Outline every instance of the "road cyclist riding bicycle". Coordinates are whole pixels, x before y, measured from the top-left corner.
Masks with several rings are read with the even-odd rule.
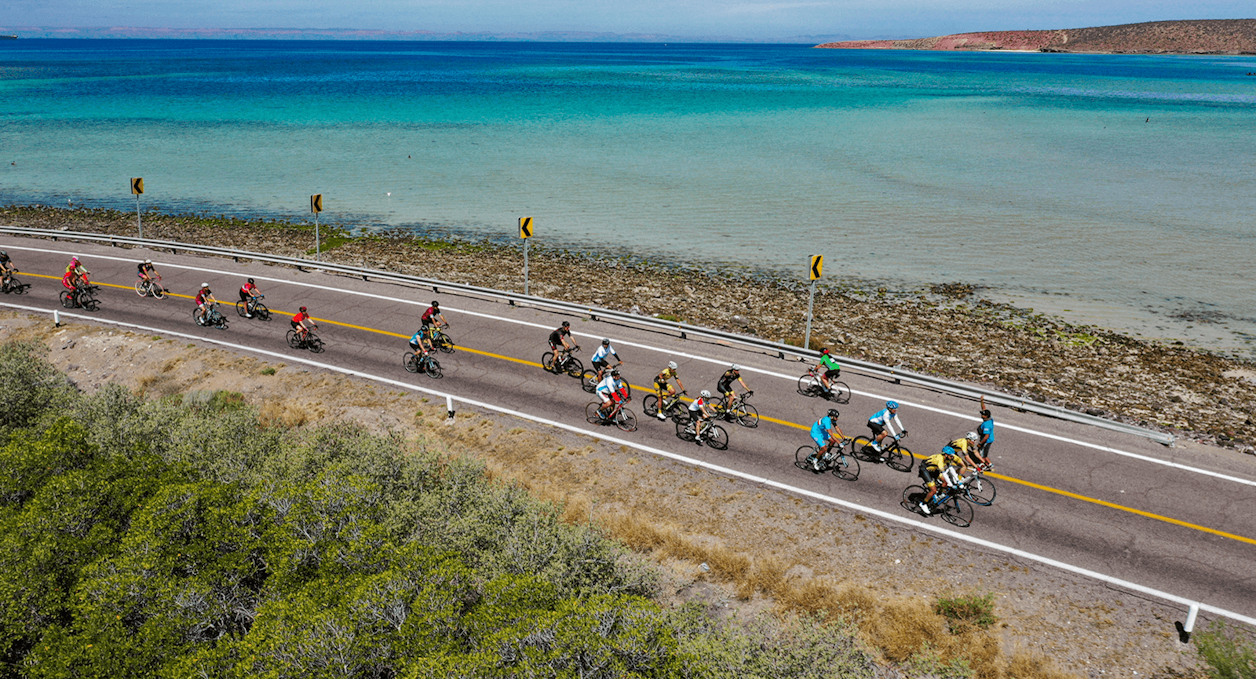
[[[296,334],[298,341],[308,341],[312,329],[317,328],[317,326],[312,320],[305,306],[301,306],[298,313],[294,315],[291,321],[291,325]],[[310,325],[305,325],[308,320]]]
[[[62,280],[64,287],[72,291],[77,291],[87,287],[90,285],[88,278],[90,272],[83,266],[77,256],[73,256],[67,268]]]
[[[870,418],[867,424],[873,435],[872,448],[879,453],[883,452],[881,443],[888,436],[892,436],[897,440],[907,433],[906,429],[901,420],[897,415],[899,404],[895,401],[887,401],[885,409],[879,411]],[[896,434],[893,429],[896,423],[901,431]],[[884,461],[883,455],[878,461]]]
[[[832,381],[839,377],[841,369],[839,364],[830,352],[828,348],[822,348],[819,362],[824,371],[820,376],[820,380],[825,391],[826,395],[832,393]]]
[[[704,433],[710,425],[710,421],[717,413],[711,401],[712,393],[707,390],[702,390],[698,398],[693,401],[688,407],[689,419],[689,424],[694,431],[696,443],[702,444]]]
[[[572,351],[579,348],[572,337],[569,321],[563,321],[561,325],[550,333],[548,340],[551,351],[553,355],[551,366],[553,372],[560,373]]]
[[[658,397],[658,411],[656,416],[660,420],[666,420],[668,412],[678,397],[676,389],[670,384],[670,380],[675,380],[680,389],[680,393],[687,393],[678,375],[678,367],[676,362],[670,360],[667,366],[654,379]]]
[[[602,381],[605,368],[609,365],[608,357],[613,357],[616,361],[615,367],[617,368],[623,365],[623,361],[612,346],[608,338],[601,339],[601,344],[592,357],[592,365],[594,370],[597,371],[597,381]]]
[[[974,432],[970,431],[964,437],[953,440],[947,443],[941,451],[945,454],[952,454],[961,458],[967,466],[971,466],[976,467],[980,466],[976,458],[976,444],[978,440],[978,435]]]
[[[810,456],[807,460],[816,472],[820,472],[830,464],[835,454],[832,449],[836,446],[839,450],[846,439],[835,421],[841,416],[837,409],[828,409],[827,414],[812,424],[810,434],[816,446],[816,455]]]
[[[195,297],[195,302],[198,308],[196,316],[196,322],[200,325],[206,325],[206,321],[209,304],[217,304],[217,299],[213,296],[208,283],[203,283]]]
[[[961,482],[961,476],[966,469],[964,462],[957,454],[943,452],[927,458],[921,463],[918,474],[923,481],[927,492],[923,499],[918,503],[920,510],[927,515],[931,514],[930,503],[938,491],[938,482],[949,488],[958,488]]]
[[[753,393],[746,384],[741,376],[741,366],[737,364],[732,364],[729,369],[722,374],[717,383],[717,390],[723,397],[725,405],[731,403],[737,396],[733,388],[733,383],[735,382],[741,385],[746,391],[747,395],[752,395]]]
[[[8,254],[7,251],[0,250],[0,276],[2,276],[3,285],[6,289],[9,287],[12,275],[17,271]]]
[[[614,406],[631,399],[627,394],[627,386],[620,378],[619,369],[612,369],[608,375],[598,385],[594,392],[602,399],[602,405],[597,412],[598,416],[605,421],[613,414]]]
[[[427,337],[422,328],[420,328],[409,338],[409,345],[412,351],[422,359],[435,350],[430,343],[430,338]]]
[[[249,277],[241,287],[238,292],[239,300],[245,304],[245,312],[244,317],[249,318],[253,318],[255,306],[264,296],[256,285],[254,278]]]
[[[151,259],[145,259],[144,261],[137,264],[137,273],[138,279],[136,287],[136,292],[142,296],[151,295],[155,297],[160,298],[164,296],[164,290],[159,283],[161,277],[155,268]]]

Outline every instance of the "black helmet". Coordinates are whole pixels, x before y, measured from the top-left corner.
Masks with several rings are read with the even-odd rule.
[[[840,412],[836,409],[828,409],[827,415],[831,418],[836,419],[840,417]]]
[[[253,278],[248,278],[247,281],[247,283],[252,284],[255,282]]]
[[[612,368],[611,374],[613,377],[617,377],[621,374],[618,368],[614,368],[613,370]]]
[[[563,327],[565,328],[570,326],[570,323],[567,321],[563,321],[561,325],[561,327]]]
[[[610,342],[610,340],[606,338],[605,338],[601,340],[601,344],[604,346],[609,346]]]
[[[431,303],[432,308],[433,307],[439,307],[439,302],[435,300]]]
[[[307,310],[308,309],[304,306],[301,306],[299,310],[300,312],[305,313]]]
[[[820,354],[825,355],[829,354],[829,349],[826,347],[821,349]]]

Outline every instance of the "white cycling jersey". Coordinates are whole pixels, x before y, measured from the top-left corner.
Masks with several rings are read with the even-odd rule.
[[[905,431],[905,427],[900,419],[895,413],[891,413],[888,409],[883,409],[868,419],[870,423],[875,423],[884,427],[892,435],[896,435],[893,424],[897,424],[900,430]]]
[[[614,393],[620,388],[619,381],[614,377],[608,374],[596,387],[595,392],[601,397],[604,402],[609,402],[613,393]]]
[[[600,346],[593,355],[592,360],[594,361],[605,360],[606,356],[612,355],[618,357],[612,346],[606,345],[608,346]]]

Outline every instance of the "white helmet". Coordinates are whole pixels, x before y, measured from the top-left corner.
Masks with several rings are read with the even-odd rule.
[[[712,393],[708,390],[702,390],[699,395],[703,398],[710,398]]]
[[[678,368],[677,363],[673,361],[669,361],[668,366],[669,369],[675,370]]]
[[[201,288],[208,288],[209,286],[209,285],[206,281],[204,284],[203,282]]]
[[[732,364],[730,369],[734,371],[738,371],[738,373],[741,369],[741,366],[738,364]]]
[[[152,260],[150,259],[146,259],[145,262],[145,264],[151,264],[152,262]]]
[[[966,434],[966,438],[970,441],[976,442],[978,440],[978,436],[976,432],[971,431]]]

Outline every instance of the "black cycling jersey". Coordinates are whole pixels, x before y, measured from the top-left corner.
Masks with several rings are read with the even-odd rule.
[[[154,270],[154,265],[142,262],[137,265],[137,271],[142,274],[143,273],[150,272]]]
[[[554,345],[558,345],[562,344],[562,336],[566,335],[570,335],[569,329],[559,329],[552,331],[549,337],[549,342]]]
[[[739,379],[739,375],[730,370],[725,372],[718,381],[717,386],[720,392],[725,393],[731,390],[732,383]]]

